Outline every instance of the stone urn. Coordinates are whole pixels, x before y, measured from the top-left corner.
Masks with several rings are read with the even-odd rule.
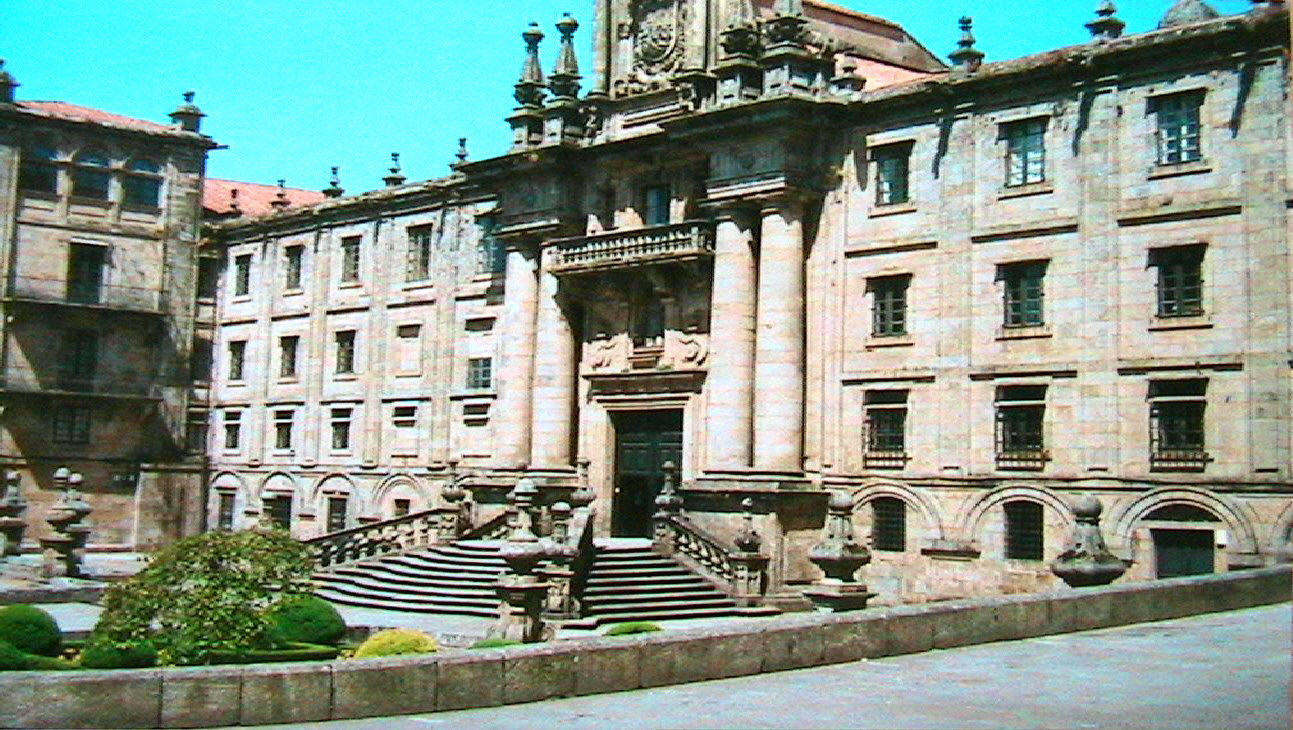
[[[808,557],[822,572],[824,576],[803,592],[819,611],[839,612],[862,609],[874,594],[868,592],[866,585],[856,579],[857,571],[871,561],[870,550],[855,541],[852,525],[853,498],[845,492],[832,492],[828,502],[828,514],[821,541],[810,550]]]
[[[1103,508],[1100,500],[1091,495],[1082,495],[1070,505],[1076,520],[1074,531],[1066,548],[1051,565],[1051,571],[1071,587],[1081,587],[1107,585],[1123,575],[1127,569],[1127,564],[1108,549],[1102,536],[1099,523]]]

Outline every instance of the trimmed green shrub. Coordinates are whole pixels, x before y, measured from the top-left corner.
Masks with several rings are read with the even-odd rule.
[[[267,649],[254,649],[241,652],[228,652],[216,651],[211,653],[208,659],[211,664],[248,664],[282,662],[331,660],[336,658],[340,652],[337,647],[299,642],[292,642],[281,648]]]
[[[29,656],[18,649],[10,643],[6,641],[0,641],[0,671],[19,671],[27,669],[29,664]]]
[[[103,636],[94,636],[83,648],[80,655],[80,663],[82,667],[96,669],[143,668],[155,666],[158,658],[158,650],[149,640],[138,640],[117,642]]]
[[[479,649],[500,648],[523,645],[523,642],[509,639],[495,638],[487,638],[476,642],[468,648],[475,649]]]
[[[438,651],[438,645],[434,637],[420,631],[409,629],[389,629],[377,633],[367,639],[356,651],[355,658],[369,658],[412,654],[431,653]]]
[[[62,636],[56,621],[49,613],[30,605],[17,604],[0,608],[0,640],[7,641],[22,653],[51,657],[57,657],[62,652]]]
[[[314,595],[302,594],[285,598],[270,615],[274,625],[274,638],[277,643],[304,643],[326,645],[336,645],[345,637],[347,628],[343,618],[332,604]]]
[[[617,624],[607,629],[604,633],[605,636],[618,636],[656,632],[663,630],[660,626],[652,622],[640,621],[638,622],[629,622]]]
[[[79,665],[60,657],[50,657],[34,655],[28,655],[28,662],[27,669],[34,671],[66,671],[80,669]]]

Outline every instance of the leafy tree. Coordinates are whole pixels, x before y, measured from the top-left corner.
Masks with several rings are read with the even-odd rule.
[[[206,662],[211,651],[243,651],[271,646],[273,639],[271,613],[285,597],[310,591],[312,563],[308,547],[279,530],[235,532],[215,532],[189,537],[157,553],[143,571],[108,590],[104,602],[104,611],[94,633],[117,643],[149,641],[158,648],[161,663],[196,664]]]

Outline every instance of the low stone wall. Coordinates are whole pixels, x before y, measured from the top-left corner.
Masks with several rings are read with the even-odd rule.
[[[1107,627],[1264,605],[1291,599],[1293,567],[1283,566],[1233,573],[1049,593],[1007,596],[836,614],[790,615],[753,627],[747,624],[710,630],[675,631],[631,637],[586,639],[507,649],[466,651],[406,658],[256,666],[72,672],[13,672],[0,674],[0,725],[7,728],[160,727],[174,728],[306,722],[474,708],[701,681]]]

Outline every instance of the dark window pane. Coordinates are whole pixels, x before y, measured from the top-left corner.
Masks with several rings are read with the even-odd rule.
[[[1005,551],[1007,559],[1026,560],[1042,560],[1044,553],[1044,530],[1042,505],[1034,502],[1021,500],[1008,502],[1004,506],[1006,528]]]
[[[873,514],[872,548],[878,551],[904,552],[906,548],[906,505],[902,500],[890,497],[880,497],[871,502]]]

